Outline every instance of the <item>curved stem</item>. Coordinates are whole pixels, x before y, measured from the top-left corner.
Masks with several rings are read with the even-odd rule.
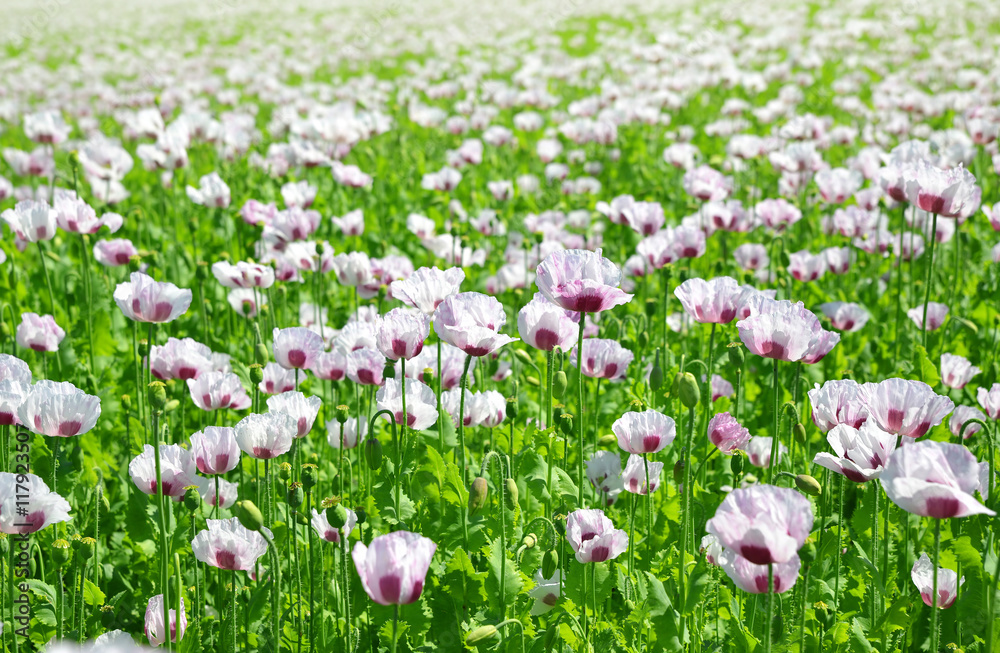
[[[389,416],[389,422],[392,434],[396,457],[393,484],[397,525],[402,521],[401,516],[401,488],[400,471],[402,462],[401,443],[397,436],[395,416],[391,410],[387,409],[383,409],[375,413],[372,417],[369,424],[369,435],[374,434],[375,422],[379,416],[384,414]]]

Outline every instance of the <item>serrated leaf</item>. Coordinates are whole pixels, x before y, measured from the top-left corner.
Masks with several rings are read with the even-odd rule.
[[[56,589],[52,586],[38,579],[30,578],[23,581],[28,587],[30,591],[40,598],[47,600],[52,606],[56,605]]]
[[[85,603],[92,606],[103,606],[106,598],[104,593],[100,590],[98,586],[88,579],[84,579],[83,596]]]
[[[941,381],[937,368],[929,358],[927,352],[921,344],[915,344],[914,346],[917,356],[919,375],[921,380],[932,387],[936,387]]]
[[[644,572],[646,577],[646,613],[651,617],[657,617],[665,614],[668,610],[672,610],[672,604],[666,593],[663,583],[650,572]]]
[[[486,571],[477,573],[464,549],[457,548],[446,566],[444,575],[441,580],[442,589],[451,598],[454,605],[459,614],[471,613],[478,605],[487,601],[485,582],[488,575]]]
[[[704,558],[701,558],[691,571],[688,572],[683,615],[692,614],[702,601],[704,593],[710,579],[708,564]]]
[[[487,558],[490,571],[486,581],[486,587],[491,606],[499,611],[500,605],[513,605],[524,584],[522,577],[514,562],[501,547],[499,538],[495,538],[489,547]],[[502,576],[504,580],[503,594],[500,591],[500,580]]]
[[[868,653],[874,650],[861,624],[857,618],[853,618],[850,631],[850,640],[852,644],[852,650]]]

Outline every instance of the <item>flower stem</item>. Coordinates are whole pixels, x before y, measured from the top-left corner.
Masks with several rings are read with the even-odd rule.
[[[585,435],[584,426],[584,405],[583,377],[584,361],[583,344],[586,313],[580,312],[577,353],[578,383],[578,401],[579,413],[577,417],[579,430],[578,451],[579,455],[578,464],[578,508],[583,508],[584,486],[584,439]]]
[[[645,507],[646,519],[647,537],[646,548],[648,557],[646,563],[651,563],[653,553],[651,549],[652,545],[653,526],[654,528],[651,506],[651,501],[652,497],[650,488],[648,454],[643,453],[643,457],[645,476]]]
[[[552,349],[546,355],[547,364],[546,369],[546,387],[545,420],[543,427],[547,429],[552,426],[552,421],[553,407],[552,403],[553,383],[553,359],[554,355]],[[554,438],[549,436],[546,454],[547,472],[546,487],[550,492],[547,510],[547,516],[551,519],[554,510],[555,498],[551,495],[552,483],[552,471],[554,460],[553,451],[554,447],[552,443]]]
[[[844,483],[844,477],[838,474],[838,497],[839,505],[838,509],[836,563],[835,600],[835,609],[839,614],[839,594],[841,574],[841,557],[842,543],[843,521]]]
[[[922,317],[923,341],[922,339],[924,349],[926,350],[929,331],[927,324],[927,315],[932,279],[936,238],[936,227],[938,215],[934,212],[932,222],[932,229],[930,235],[930,246],[928,266],[926,277],[925,294],[925,298]]]
[[[679,605],[683,608],[685,601],[686,587],[685,583],[686,577],[686,558],[691,518],[691,496],[690,451],[692,444],[695,415],[695,406],[688,408],[688,425],[683,452],[684,459],[683,472],[682,501],[682,516],[681,557],[678,572],[678,592],[681,598]]]
[[[778,367],[779,359],[775,358],[773,360],[773,426],[770,458],[767,470],[767,483],[773,483],[774,474],[778,465],[780,454],[779,435],[778,431],[779,427],[779,382]]]
[[[877,569],[879,564],[878,551],[879,503],[879,497],[880,489],[878,483],[874,481],[872,488],[874,497],[873,501],[872,536],[872,548],[871,559],[873,566]],[[876,623],[875,616],[878,609],[878,595],[876,590],[876,586],[873,582],[872,588],[871,617],[871,623]],[[882,583],[887,582],[883,574]]]
[[[169,586],[168,582],[169,574],[169,543],[167,532],[166,508],[162,486],[160,444],[159,410],[154,410],[151,415],[156,481],[156,495],[158,511],[158,523],[161,549],[160,554],[160,582],[163,595],[163,622],[166,630],[165,641],[168,651],[173,649],[169,629]]]
[[[768,563],[768,586],[767,609],[767,617],[765,625],[766,630],[765,637],[765,653],[770,653],[772,649],[772,632],[773,614],[774,592],[773,563]]]
[[[938,586],[940,541],[941,519],[935,519],[935,536],[933,566],[932,618],[931,635],[931,653],[935,653],[939,650],[938,646],[939,636],[938,628],[939,624],[938,605]],[[988,621],[989,627],[992,630],[992,623]]]
[[[394,604],[393,622],[392,635],[392,645],[391,649],[392,653],[396,653],[397,649],[397,635],[399,612],[399,604]]]

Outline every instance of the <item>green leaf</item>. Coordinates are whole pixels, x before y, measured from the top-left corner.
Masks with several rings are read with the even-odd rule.
[[[921,344],[914,345],[919,366],[919,375],[921,380],[932,387],[936,387],[941,381],[937,368],[929,358],[927,352]]]
[[[451,598],[456,610],[460,614],[472,614],[478,605],[487,601],[485,582],[488,575],[487,572],[477,572],[473,566],[466,552],[462,548],[457,548],[446,566],[444,575],[441,580],[442,587],[445,593]]]
[[[104,605],[105,599],[105,594],[93,582],[88,579],[84,579],[83,596],[85,603],[92,606],[100,606]]]
[[[487,556],[490,572],[486,581],[486,587],[491,606],[499,611],[501,605],[513,605],[524,584],[521,574],[517,568],[516,563],[507,556],[506,552],[500,545],[500,538],[495,538],[489,547]],[[500,590],[500,583],[501,575],[504,579],[504,588],[502,596]]]
[[[708,564],[704,558],[701,558],[691,571],[688,573],[683,614],[687,615],[692,614],[702,601],[704,593],[710,579]]]
[[[849,564],[853,567],[865,567],[870,573],[872,578],[875,582],[880,595],[885,595],[885,587],[880,570],[875,567],[862,547],[856,541],[852,541],[857,558],[849,558]]]
[[[895,631],[905,629],[910,625],[911,617],[907,612],[913,604],[913,600],[909,597],[905,596],[901,596],[886,611],[879,620],[875,628],[872,629],[870,636],[875,637],[887,635]]]
[[[869,653],[874,650],[869,641],[869,639],[858,619],[854,617],[850,631],[850,640],[852,644],[852,651],[861,651],[865,653]]]
[[[29,578],[23,581],[28,587],[30,591],[40,598],[44,599],[54,606],[56,603],[56,591],[54,587],[38,579]],[[55,625],[54,623],[50,625]]]
[[[658,617],[664,614],[669,610],[672,610],[672,604],[666,593],[663,583],[650,572],[645,572],[646,578],[647,602],[646,601],[647,613],[650,617]]]

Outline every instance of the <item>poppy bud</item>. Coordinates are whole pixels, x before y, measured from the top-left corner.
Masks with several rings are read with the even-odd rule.
[[[422,372],[422,380],[426,385],[431,385],[434,380],[435,376],[435,372],[434,368],[429,367],[425,367]]]
[[[664,377],[662,368],[660,364],[660,355],[659,350],[657,350],[654,364],[651,370],[649,378],[649,384],[650,388],[654,393],[659,391],[663,384]]]
[[[302,466],[301,477],[301,481],[303,486],[306,491],[311,491],[318,481],[318,469],[316,465],[311,463],[309,463]]]
[[[800,421],[798,409],[796,404],[792,401],[785,402],[784,409],[792,418],[793,423],[799,423]]]
[[[525,382],[534,387],[540,387],[541,383],[537,377],[532,375],[525,375],[524,378]]]
[[[485,506],[488,498],[488,485],[486,479],[480,476],[473,481],[470,487],[468,503],[469,516],[473,515]]]
[[[266,365],[269,361],[270,356],[266,346],[263,342],[258,342],[255,347],[255,362],[262,366]]]
[[[554,375],[553,380],[553,396],[558,399],[562,398],[568,386],[568,381],[566,373],[562,370],[558,370]]]
[[[558,552],[556,549],[552,549],[545,552],[542,562],[542,572],[543,578],[547,579],[552,577],[559,565],[559,559]]]
[[[64,539],[57,539],[52,544],[52,558],[58,569],[61,568],[69,562],[72,553],[69,542]]]
[[[294,482],[288,487],[286,499],[289,506],[296,509],[301,506],[304,500],[304,492],[301,483]]]
[[[680,377],[678,384],[678,394],[683,405],[688,408],[691,409],[698,405],[700,398],[700,388],[693,374],[689,372],[684,372]]]
[[[167,402],[165,384],[159,381],[150,382],[148,389],[148,395],[150,406],[155,410],[162,410]]]
[[[248,366],[249,372],[249,377],[251,381],[254,385],[259,385],[263,380],[264,376],[263,371],[263,367],[260,365],[255,363]]]
[[[241,500],[234,504],[233,511],[241,525],[252,531],[259,531],[263,526],[263,517],[260,511],[251,500]]]
[[[679,458],[676,462],[673,468],[673,478],[676,485],[681,485],[683,481],[684,467],[684,462],[683,458]]]
[[[180,401],[176,399],[170,399],[163,408],[164,412],[170,412],[176,410],[180,405]]]
[[[744,458],[743,454],[739,452],[735,452],[730,461],[730,465],[732,473],[737,476],[741,474],[743,470],[744,466]]]
[[[657,304],[655,300],[647,299],[645,306],[645,312],[647,316],[651,318],[656,316],[657,310]]]
[[[649,341],[648,332],[644,331],[640,331],[637,336],[637,343],[639,348],[644,350],[648,345]]]
[[[560,506],[556,509],[552,519],[553,525],[560,537],[564,537],[566,532],[566,513],[568,509],[565,504]]]
[[[366,440],[365,447],[365,456],[367,464],[371,470],[378,470],[382,464],[382,446],[380,442],[377,438],[372,437]]]
[[[278,477],[283,481],[287,481],[291,478],[291,474],[292,470],[290,463],[283,462],[278,465]]]
[[[530,355],[523,349],[515,349],[514,354],[520,361],[526,365],[530,366],[534,365]]]
[[[494,637],[498,632],[496,627],[492,625],[484,625],[472,630],[468,635],[466,639],[466,644],[474,646],[486,640]]]
[[[356,521],[359,526],[363,525],[367,519],[367,513],[363,507],[355,507],[354,512],[356,517]],[[345,524],[346,522],[346,512],[345,514]]]
[[[341,404],[341,405],[336,406],[336,412],[335,417],[338,423],[343,424],[348,420],[349,411],[349,407],[346,405]]]
[[[728,361],[731,372],[738,374],[742,369],[745,362],[745,356],[742,346],[738,344],[728,347]]]
[[[514,511],[518,504],[519,492],[517,484],[513,478],[507,478],[505,482],[506,486],[505,502],[508,509]]]
[[[798,489],[805,494],[812,496],[820,496],[822,493],[822,488],[818,481],[813,476],[804,474],[800,474],[795,477],[795,483]]]
[[[327,517],[329,522],[332,527],[339,530],[346,525],[348,516],[347,510],[343,504],[339,503],[331,509],[327,509]]]
[[[201,506],[202,499],[197,486],[190,486],[186,488],[183,500],[184,507],[193,513]]]
[[[798,422],[793,428],[793,436],[797,442],[801,443],[805,443],[806,439],[806,431],[804,425]]]
[[[537,542],[537,537],[532,533],[528,533],[522,540],[522,544],[525,548],[530,549],[534,547]]]
[[[506,416],[512,419],[516,419],[519,413],[518,400],[516,396],[512,396],[507,399]]]
[[[97,544],[96,539],[89,537],[85,537],[80,540],[81,543],[79,551],[80,559],[85,561],[91,559],[95,553]]]
[[[121,405],[127,412],[131,412],[132,408],[132,401],[130,395],[126,394],[121,396]]]
[[[600,437],[598,441],[599,446],[604,447],[615,446],[617,443],[617,437],[613,434],[607,434]]]
[[[559,633],[558,623],[554,623],[546,629],[544,640],[544,646],[543,650],[550,651],[554,650],[556,639]]]

